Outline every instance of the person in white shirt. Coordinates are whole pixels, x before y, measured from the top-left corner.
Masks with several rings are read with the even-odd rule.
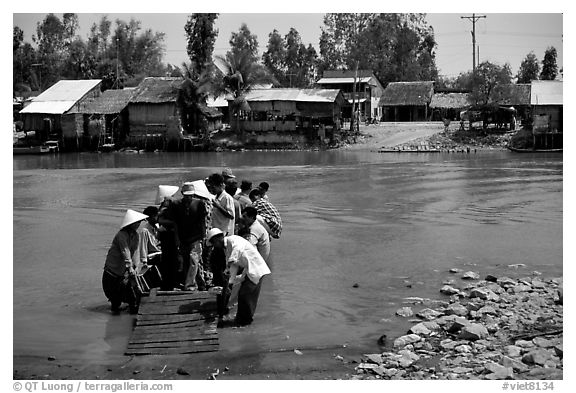
[[[265,261],[268,262],[270,251],[270,239],[267,231],[257,219],[257,209],[251,206],[247,206],[243,211],[241,216],[243,223],[245,226],[245,232],[242,236],[255,246]]]
[[[226,257],[226,270],[231,273],[227,284],[241,283],[238,294],[238,307],[234,322],[239,326],[245,326],[252,323],[260,292],[263,276],[271,273],[270,269],[256,248],[249,242],[245,239],[237,235],[225,236],[223,232],[217,228],[213,228],[208,232],[207,241],[216,249],[223,250]]]

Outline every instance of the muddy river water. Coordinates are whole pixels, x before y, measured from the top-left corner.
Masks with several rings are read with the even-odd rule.
[[[439,289],[447,278],[456,278],[458,286],[466,285],[447,271],[453,267],[485,274],[528,275],[537,270],[547,277],[562,277],[563,171],[562,155],[527,155],[503,152],[412,154],[333,151],[329,152],[266,152],[103,154],[88,153],[13,157],[13,356],[52,356],[92,363],[122,356],[130,335],[133,316],[111,316],[100,283],[105,254],[127,208],[139,210],[154,202],[158,184],[180,185],[183,181],[200,179],[228,165],[240,179],[270,182],[270,200],[279,210],[285,223],[281,239],[272,241],[271,275],[265,279],[253,325],[247,328],[221,331],[221,356],[271,351],[286,347],[301,348],[346,345],[362,354],[378,351],[377,338],[386,333],[390,337],[403,335],[410,323],[394,315],[406,296],[442,298]],[[522,264],[513,270],[508,266]]]

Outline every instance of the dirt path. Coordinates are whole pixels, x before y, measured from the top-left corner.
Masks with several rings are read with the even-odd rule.
[[[342,148],[348,150],[357,150],[376,151],[383,147],[393,147],[397,145],[403,144],[416,139],[429,137],[444,130],[443,122],[424,122],[420,123],[412,122],[400,123],[389,122],[376,125],[360,125],[360,132],[362,135],[355,144],[348,145]]]

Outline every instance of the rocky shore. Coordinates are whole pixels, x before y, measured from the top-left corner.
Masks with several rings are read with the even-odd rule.
[[[357,373],[350,379],[443,380],[485,379],[489,380],[522,379],[563,380],[563,284],[561,278],[542,279],[536,271],[531,277],[514,279],[489,275],[481,281],[477,272],[463,272],[457,269],[450,269],[456,277],[445,282],[438,292],[447,296],[446,300],[437,300],[418,298],[405,298],[406,306],[399,309],[396,313],[399,317],[410,319],[414,324],[405,335],[389,341],[384,337],[379,338],[387,350],[381,353],[366,354],[355,368]]]

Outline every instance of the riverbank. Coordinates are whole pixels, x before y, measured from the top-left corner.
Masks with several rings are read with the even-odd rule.
[[[452,269],[453,274],[460,276],[461,280],[449,279],[439,291],[451,297],[446,301],[416,298],[406,298],[407,306],[398,310],[397,315],[408,318],[415,315],[414,324],[404,336],[393,338],[387,343],[391,348],[380,353],[365,355],[356,369],[359,374],[352,379],[399,379],[403,380],[466,379],[482,379],[493,380],[518,379],[563,380],[563,292],[562,279],[542,279],[535,271],[531,277],[514,279],[489,275],[483,280],[478,280],[478,273]],[[462,280],[474,282],[464,286]],[[416,314],[411,307],[418,307]]]
[[[397,310],[395,318],[407,318],[413,325],[403,336],[374,338],[384,351],[378,353],[358,354],[344,345],[330,348],[294,348],[288,347],[273,352],[236,354],[222,362],[222,358],[210,353],[174,356],[117,357],[106,364],[86,364],[80,361],[61,360],[49,356],[45,358],[15,357],[13,379],[138,380],[201,380],[205,379],[250,380],[387,379],[400,380],[525,379],[556,380],[563,379],[563,283],[561,278],[544,279],[535,271],[531,276],[514,279],[489,275],[481,280],[477,272],[451,269],[437,299],[410,297],[404,299],[405,305]]]
[[[405,122],[399,123],[388,122],[375,125],[360,125],[360,134],[356,139],[355,144],[353,137],[350,143],[344,143],[340,148],[345,150],[377,152],[381,149],[403,149],[415,150],[424,147],[449,152],[488,150],[505,150],[507,144],[514,132],[498,133],[484,133],[480,130],[459,130],[459,124],[453,123],[445,131],[443,122]]]

